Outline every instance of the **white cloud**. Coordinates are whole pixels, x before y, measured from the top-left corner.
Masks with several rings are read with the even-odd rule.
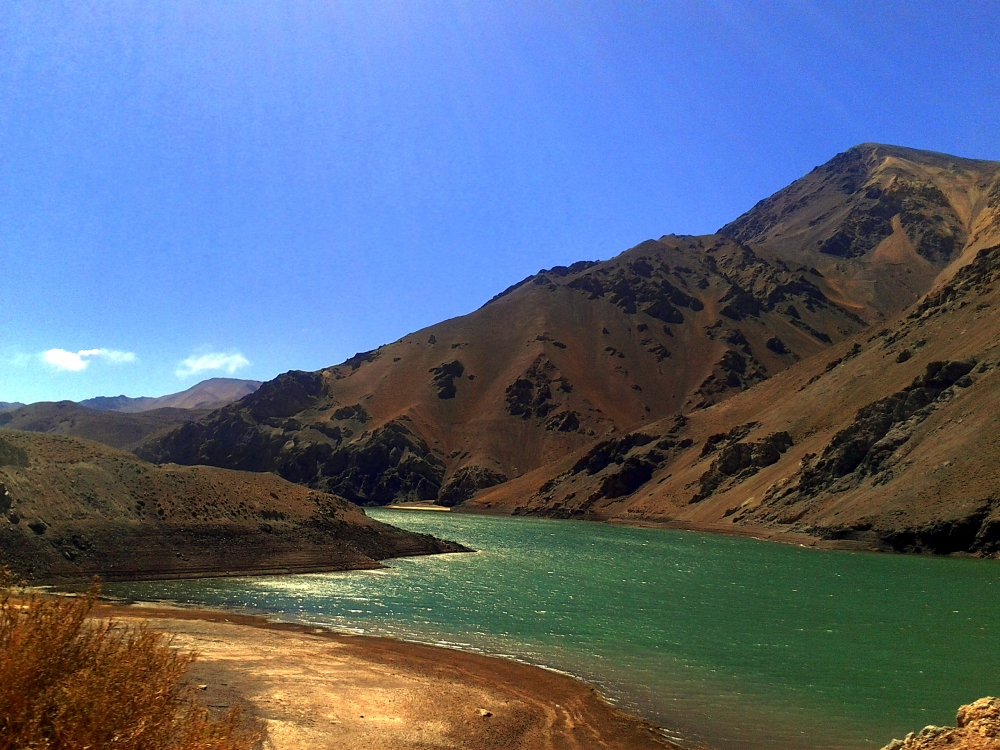
[[[238,352],[229,354],[212,352],[204,354],[191,356],[182,361],[174,373],[181,378],[212,371],[224,371],[232,375],[236,370],[250,365],[249,361]]]
[[[135,361],[136,357],[134,353],[100,348],[84,350],[73,352],[57,348],[53,348],[42,353],[41,358],[48,364],[58,369],[67,371],[76,372],[86,369],[90,361],[94,358],[100,358],[114,364],[130,363]]]

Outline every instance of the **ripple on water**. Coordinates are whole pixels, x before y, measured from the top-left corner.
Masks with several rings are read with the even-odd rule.
[[[890,739],[929,723],[948,724],[959,704],[1000,691],[1000,597],[995,596],[998,562],[819,551],[747,539],[586,523],[376,510],[369,515],[418,531],[456,540],[480,552],[393,560],[382,570],[292,576],[106,585],[108,594],[268,613],[284,619],[498,655],[538,664],[590,680],[611,700],[662,725],[671,733],[727,747],[880,747]]]

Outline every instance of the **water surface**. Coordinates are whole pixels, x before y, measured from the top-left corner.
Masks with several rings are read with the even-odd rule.
[[[393,560],[385,570],[325,574],[106,585],[108,595],[264,612],[283,619],[502,654],[567,671],[593,682],[611,700],[662,725],[670,734],[724,748],[877,748],[927,724],[952,724],[957,706],[1000,691],[1000,563],[993,561],[821,551],[753,540],[668,530],[631,528],[580,522],[375,510],[372,517],[460,542],[480,552]]]

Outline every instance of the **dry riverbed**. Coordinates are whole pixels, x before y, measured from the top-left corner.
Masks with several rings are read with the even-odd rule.
[[[371,750],[425,750],[451,748],[467,750],[638,750],[671,747],[652,725],[614,709],[589,686],[571,677],[512,661],[390,639],[351,635],[291,624],[273,623],[262,618],[199,610],[101,605],[92,612],[95,617],[111,616],[122,622],[148,621],[151,628],[171,634],[175,646],[199,653],[189,678],[204,688],[205,703],[218,709],[240,704],[267,722],[270,749],[277,750],[324,750],[364,748]]]

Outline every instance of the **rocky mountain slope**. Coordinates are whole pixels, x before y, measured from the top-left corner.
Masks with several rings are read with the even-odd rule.
[[[184,391],[159,397],[141,397],[133,398],[122,395],[114,397],[97,397],[77,402],[82,406],[93,410],[130,413],[137,413],[165,408],[211,410],[236,401],[253,392],[261,385],[260,381],[225,378],[212,378],[200,382]]]
[[[880,440],[908,419],[937,424],[920,409],[946,411],[972,393],[986,393],[991,371],[992,246],[1000,242],[1000,164],[867,143],[838,156],[712,235],[649,240],[605,263],[584,262],[543,271],[510,288],[470,315],[449,320],[317,373],[288,373],[262,386],[256,394],[147,443],[138,452],[151,460],[263,470],[364,503],[428,498],[480,510],[670,523],[846,538],[903,548],[925,544],[889,538],[878,529],[931,529],[945,518],[918,493],[902,491],[872,516],[867,502],[892,495],[868,487],[877,472],[872,458],[853,487],[815,476],[860,470],[835,457],[839,444],[855,445],[854,434],[833,438],[847,428]],[[887,398],[872,411],[893,413],[891,418],[862,416],[852,429],[856,411]],[[917,318],[898,316],[934,288]],[[992,517],[979,496],[974,516]],[[927,312],[941,293],[949,300]],[[767,488],[787,479],[787,491]]]
[[[462,550],[459,546],[376,522],[347,500],[286,482],[271,474],[251,474],[207,467],[156,467],[102,445],[70,438],[2,429],[0,433],[0,562],[35,583],[87,581],[96,574],[107,580],[195,577],[209,575],[301,572],[374,567],[385,558]]]
[[[1000,457],[1000,237],[992,235],[993,242],[890,325],[862,333],[724,403],[613,438],[475,500],[475,507],[500,512],[672,523],[706,529],[906,551],[1000,553],[1000,481],[995,470]]]

